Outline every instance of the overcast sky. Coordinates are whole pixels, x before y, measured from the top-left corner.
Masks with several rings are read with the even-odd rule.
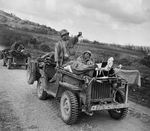
[[[20,17],[26,19],[46,25],[54,28],[59,31],[64,28],[69,30],[71,34],[76,34],[82,30],[84,38],[88,38],[90,40],[96,40],[102,42],[108,42],[120,44],[130,44],[146,46],[150,46],[150,0],[0,0],[0,9],[6,11],[11,12]]]

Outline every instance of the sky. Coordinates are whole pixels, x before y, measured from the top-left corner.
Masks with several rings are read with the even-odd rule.
[[[128,44],[132,45],[145,46],[150,46],[150,0],[0,0],[0,9],[9,13],[13,13],[23,19],[30,20],[42,24],[49,26],[59,31],[62,29],[67,29],[71,34],[76,35],[80,31],[83,33],[83,37],[86,39],[100,41],[98,42],[114,43],[124,45]]]

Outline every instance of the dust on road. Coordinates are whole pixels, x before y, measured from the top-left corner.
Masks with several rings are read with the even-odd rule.
[[[42,101],[37,98],[36,91],[36,84],[32,86],[28,85],[26,81],[26,74],[25,70],[17,69],[9,70],[4,67],[2,67],[2,63],[0,63],[0,120],[0,128],[2,131],[8,127],[7,129],[11,131],[19,131],[23,130],[32,131],[128,131],[150,131],[150,109],[143,107],[133,103],[132,102],[130,107],[128,116],[124,120],[118,121],[111,119],[106,111],[99,112],[95,113],[92,117],[82,114],[77,124],[70,126],[67,125],[61,120],[59,110],[59,104],[56,100],[51,98],[45,101]]]

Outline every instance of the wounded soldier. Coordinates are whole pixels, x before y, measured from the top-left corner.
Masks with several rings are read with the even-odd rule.
[[[68,62],[68,63],[64,65],[64,69],[76,74],[80,74],[92,69],[94,69],[96,66],[92,58],[92,54],[91,51],[84,51],[86,52],[82,52],[84,53],[76,59],[76,60]]]
[[[115,58],[111,57],[106,61],[108,62],[99,63],[95,64],[91,57],[91,55],[92,55],[90,51],[86,51],[79,57],[78,57],[76,61],[72,61],[69,63],[67,64],[69,65],[64,66],[64,69],[76,74],[80,74],[84,73],[88,71],[92,71],[93,69],[93,73],[92,76],[97,76],[102,77],[110,75],[114,75],[114,71],[112,67],[113,67],[113,63],[114,59]]]

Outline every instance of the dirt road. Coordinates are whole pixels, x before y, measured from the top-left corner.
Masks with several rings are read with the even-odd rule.
[[[16,69],[12,70],[9,70],[2,66],[2,62],[0,60],[0,131],[26,131],[150,131],[150,109],[141,106],[134,103],[130,102],[130,107],[128,116],[124,119],[120,121],[117,121],[110,118],[107,112],[103,111],[104,112],[99,112],[95,114],[91,117],[83,114],[81,118],[76,125],[69,126],[67,125],[61,120],[59,110],[59,103],[53,99],[49,99],[45,101],[42,101],[37,98],[36,91],[36,84],[32,86],[29,86],[26,81],[26,74],[25,70]]]

